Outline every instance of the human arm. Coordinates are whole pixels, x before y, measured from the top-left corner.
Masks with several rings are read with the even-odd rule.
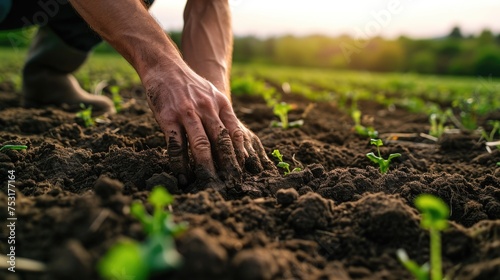
[[[251,154],[247,151],[248,142],[247,131],[235,116],[229,98],[209,82],[193,71],[184,61],[166,34],[149,14],[143,3],[139,0],[102,1],[92,0],[70,0],[74,7],[91,26],[98,33],[129,61],[138,73],[146,90],[149,104],[166,138],[172,171],[177,175],[181,184],[186,184],[189,172],[188,143],[195,163],[194,169],[199,180],[217,180],[218,176],[212,154],[223,179],[239,180],[243,168]]]
[[[188,0],[184,12],[184,28],[182,34],[182,40],[181,47],[185,62],[198,74],[211,82],[223,93],[231,100],[230,83],[230,71],[231,71],[233,39],[231,13],[228,0]],[[263,169],[271,170],[275,168],[273,163],[269,160],[261,143],[257,136],[242,124],[239,124],[243,131],[244,141],[234,143],[238,161],[239,161],[241,166],[246,165],[247,169],[254,173],[259,172]],[[241,151],[246,151],[249,153],[242,155],[237,155]],[[237,147],[242,144],[245,146]]]

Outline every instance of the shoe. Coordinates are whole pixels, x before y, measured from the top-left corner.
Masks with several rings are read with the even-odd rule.
[[[40,27],[35,37],[32,42],[23,71],[23,83],[24,107],[41,107],[49,105],[65,105],[65,109],[72,111],[79,111],[82,102],[86,107],[91,106],[93,115],[111,114],[116,112],[112,101],[106,97],[91,94],[82,89],[72,73],[78,69],[87,59],[88,53],[73,48],[64,43],[48,26]]]

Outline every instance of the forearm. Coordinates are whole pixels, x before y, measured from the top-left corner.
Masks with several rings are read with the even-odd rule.
[[[184,14],[184,28],[182,40],[182,50],[184,55],[184,59],[191,68],[198,74],[213,83],[220,91],[224,93],[230,98],[230,92],[229,77],[231,65],[233,40],[232,30],[231,15],[228,0],[188,0]]]
[[[95,0],[70,0],[73,6],[95,31],[129,61],[136,70],[144,83],[158,72],[157,69],[168,69],[172,71],[186,71],[185,63],[182,59],[176,48],[165,33],[148,12],[142,1],[136,0],[103,1]]]

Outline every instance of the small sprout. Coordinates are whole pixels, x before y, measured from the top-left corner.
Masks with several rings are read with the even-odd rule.
[[[428,229],[430,234],[431,267],[430,272],[432,280],[442,280],[443,278],[441,251],[441,236],[439,232],[448,228],[448,218],[450,215],[450,208],[440,198],[427,194],[422,194],[415,199],[415,205],[422,215],[422,219],[420,221],[420,226],[424,229]]]
[[[377,148],[378,156],[371,152],[365,155],[371,160],[371,161],[378,164],[380,169],[381,173],[385,173],[388,171],[390,163],[393,158],[400,157],[401,155],[400,153],[390,154],[388,159],[385,159],[381,156],[379,147],[383,145],[383,143],[381,139],[371,139],[370,142],[371,145],[375,145]]]
[[[448,206],[440,198],[427,194],[422,194],[415,199],[415,205],[422,214],[421,222],[420,224],[421,228],[429,230],[430,234],[430,279],[435,280],[443,280],[442,271],[441,240],[440,232],[448,227],[448,219],[450,211]],[[398,249],[398,258],[403,264],[417,279],[422,280],[429,279],[429,268],[425,265],[420,267],[414,262],[408,259],[403,249],[403,255]]]
[[[141,202],[134,202],[131,206],[130,211],[132,216],[136,217],[142,224],[147,235],[146,240],[142,243],[132,240],[114,245],[99,262],[98,267],[101,276],[106,279],[128,279],[124,277],[130,277],[134,279],[147,279],[150,274],[155,272],[172,270],[178,267],[182,263],[182,258],[175,248],[174,238],[186,231],[187,225],[183,223],[179,224],[174,223],[171,213],[163,209],[173,202],[173,197],[162,187],[158,186],[153,189],[148,199],[149,203],[153,206],[154,210],[152,215],[148,214],[144,206]]]
[[[448,118],[451,113],[452,112],[448,109],[449,110],[435,112],[430,115],[429,119],[431,126],[429,133],[432,136],[439,138],[441,137],[445,130],[444,126]]]
[[[116,244],[108,250],[103,258],[98,262],[98,269],[102,278],[105,279],[147,279],[148,273],[147,265],[144,258],[142,256],[141,247],[138,242],[131,240],[127,240]]]
[[[303,125],[303,120],[298,120],[293,122],[289,122],[288,117],[288,112],[292,109],[291,105],[285,102],[276,103],[278,102],[276,102],[273,107],[273,113],[280,118],[280,122],[273,122],[272,125],[274,127],[281,127],[284,129],[299,127]]]
[[[396,252],[398,258],[405,268],[418,280],[428,280],[429,278],[429,272],[430,268],[428,263],[423,264],[425,265],[420,266],[414,261],[409,258],[405,250],[403,249],[398,249]]]
[[[480,110],[480,105],[478,101],[478,96],[465,99],[460,99],[453,102],[453,106],[460,109],[460,120],[461,124],[465,129],[470,130],[474,130],[478,127],[477,124],[478,114]]]
[[[496,165],[500,167],[500,162],[497,162]]]
[[[7,150],[23,150],[27,149],[27,146],[25,145],[5,145],[0,148],[0,151]]]
[[[114,105],[116,112],[119,113],[122,109],[123,100],[119,93],[119,87],[117,86],[113,86],[109,88],[112,95],[112,101]]]
[[[354,129],[358,135],[365,137],[375,138],[378,137],[378,132],[374,128],[370,126],[366,127],[361,124],[361,111],[357,109],[353,109],[351,115],[355,124]]]
[[[415,205],[419,210],[422,214],[421,225],[422,228],[431,230],[434,229],[440,231],[445,229],[448,227],[449,207],[441,199],[431,195],[424,194],[419,196],[415,200]]]
[[[279,150],[278,151],[277,149],[272,152],[272,156],[273,156],[278,159],[279,162],[278,162],[277,166],[284,169],[284,175],[287,175],[292,172],[296,172],[301,171],[301,170],[302,169],[297,167],[290,171],[290,164],[286,162],[283,161],[283,157]]]
[[[95,123],[92,117],[92,106],[87,107],[82,103],[80,103],[80,107],[83,109],[81,111],[77,112],[76,116],[82,119],[84,123],[85,127],[88,127],[86,128],[93,126]]]
[[[482,137],[483,138],[488,142],[493,142],[497,133],[500,133],[500,121],[495,121],[497,120],[493,121],[489,121],[488,124],[489,124],[493,127],[492,128],[489,134],[484,129],[480,128]],[[500,145],[497,145],[496,148],[500,150]],[[490,153],[491,151],[488,145],[487,148],[487,149]]]

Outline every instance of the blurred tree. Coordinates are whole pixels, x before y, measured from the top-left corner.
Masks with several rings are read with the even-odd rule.
[[[491,44],[495,43],[495,39],[493,33],[488,29],[484,29],[481,33],[477,39],[481,45],[490,44]]]
[[[409,70],[413,72],[422,73],[434,73],[436,69],[436,56],[432,51],[428,50],[422,50],[418,52],[411,56],[409,64]]]
[[[475,69],[474,74],[483,76],[487,76],[491,75],[493,76],[500,77],[500,53],[498,49],[491,45],[489,45],[479,48],[475,57],[474,68]]]
[[[435,48],[437,63],[436,61],[435,73],[440,74],[446,74],[449,67],[450,62],[454,57],[459,56],[461,51],[462,41],[458,41],[453,39],[446,39],[435,43]]]
[[[262,49],[264,45],[258,38],[251,36],[245,37],[239,37],[234,40],[234,44],[233,59],[243,62],[255,61],[258,58],[263,56],[263,52]]]
[[[450,38],[458,39],[462,39],[463,37],[460,27],[456,26],[452,28],[452,30],[448,36]]]

